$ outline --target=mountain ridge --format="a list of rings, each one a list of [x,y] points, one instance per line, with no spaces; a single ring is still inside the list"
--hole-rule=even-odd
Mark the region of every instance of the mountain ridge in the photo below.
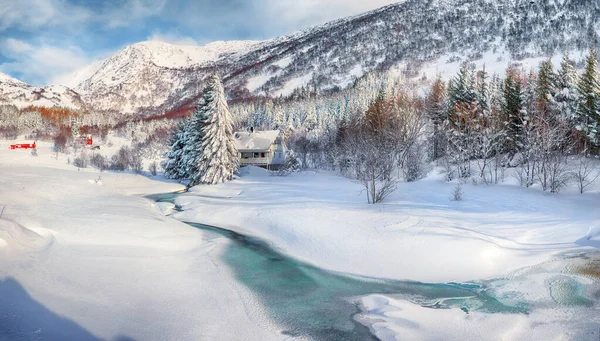
[[[229,97],[234,100],[259,96],[287,96],[303,86],[322,91],[334,91],[348,86],[368,72],[394,72],[408,79],[432,78],[439,73],[449,79],[464,62],[471,62],[492,72],[503,72],[510,63],[520,62],[524,68],[535,68],[541,61],[553,56],[557,59],[566,50],[576,58],[585,54],[588,48],[600,41],[600,5],[580,0],[500,0],[493,2],[485,0],[432,0],[426,1],[408,0],[264,41],[244,41],[216,42],[200,46],[182,46],[150,41],[129,45],[116,54],[95,65],[92,71],[74,89],[88,106],[99,111],[142,116],[159,115],[182,107],[196,100],[202,91],[206,77],[215,70],[222,74]]]

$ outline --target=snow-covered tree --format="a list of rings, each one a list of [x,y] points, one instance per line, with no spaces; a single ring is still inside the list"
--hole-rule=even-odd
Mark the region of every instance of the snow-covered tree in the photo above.
[[[180,122],[177,130],[173,134],[169,143],[169,151],[165,154],[166,160],[164,160],[162,164],[165,177],[172,179],[182,179],[186,177],[182,160],[183,160],[183,149],[185,145],[184,140],[185,131],[184,131],[186,123],[188,123],[188,119]]]
[[[578,85],[579,95],[579,105],[577,113],[577,129],[584,135],[585,139],[595,146],[600,146],[600,71],[598,68],[598,58],[595,49],[591,49],[587,61],[585,71],[581,77]]]
[[[203,135],[202,140],[202,157],[198,165],[198,172],[192,179],[191,186],[195,185],[199,183],[210,184],[215,184],[232,179],[239,167],[239,159],[233,136],[232,120],[225,97],[224,91],[219,74],[213,74],[210,78],[204,97],[204,103],[202,107],[203,113],[207,118],[206,122],[202,130]]]
[[[552,104],[553,110],[556,111],[559,119],[564,122],[568,122],[572,129],[574,128],[572,124],[576,116],[578,104],[577,76],[577,72],[574,64],[567,53],[563,56],[557,76],[556,81],[556,85],[557,89]]]
[[[504,82],[503,121],[506,128],[508,145],[508,150],[512,153],[522,149],[521,137],[523,130],[523,125],[526,121],[526,118],[524,114],[523,102],[522,81],[521,77],[517,71],[511,68],[507,72],[507,76]]]
[[[203,101],[198,105],[194,113],[184,128],[183,138],[184,142],[184,146],[182,151],[183,157],[182,163],[184,176],[194,181],[198,177],[201,170],[201,164],[203,156],[203,129],[209,119],[205,104],[209,95],[207,91],[205,90]]]

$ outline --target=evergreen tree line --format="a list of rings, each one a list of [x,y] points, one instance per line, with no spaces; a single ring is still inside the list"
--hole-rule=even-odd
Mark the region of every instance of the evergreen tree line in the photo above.
[[[568,181],[575,180],[581,192],[595,179],[594,170],[589,160],[600,153],[600,76],[596,51],[592,49],[587,59],[583,72],[578,72],[568,55],[564,56],[559,67],[555,68],[550,60],[544,61],[536,71],[525,72],[514,66],[509,67],[504,78],[465,65],[448,83],[438,78],[424,97],[404,86],[381,87],[377,95],[364,110],[357,109],[352,113],[337,118],[335,127],[326,129],[316,138],[292,135],[291,143],[304,165],[338,169],[344,174],[360,181],[365,187],[369,202],[376,203],[392,192],[398,180],[414,181],[424,177],[432,160],[446,168],[447,180],[473,177],[487,183],[497,183],[503,181],[508,170],[526,188],[538,183],[545,191],[558,192]],[[575,164],[568,162],[568,157],[581,156]]]
[[[497,183],[503,179],[505,168],[515,168],[515,173],[521,184],[528,187],[537,183],[545,190],[557,193],[565,184],[570,174],[566,156],[580,154],[586,157],[597,155],[600,150],[600,76],[596,51],[591,49],[583,72],[579,75],[568,55],[564,56],[558,69],[554,68],[550,60],[542,62],[537,71],[525,73],[513,67],[508,68],[505,79],[501,79],[496,75],[489,77],[485,70],[476,71],[468,67],[463,67],[455,78],[445,84],[440,78],[436,81],[425,101],[426,111],[434,127],[432,139],[433,159],[443,158],[448,166],[449,177],[457,176],[464,178],[476,175],[486,182]]]

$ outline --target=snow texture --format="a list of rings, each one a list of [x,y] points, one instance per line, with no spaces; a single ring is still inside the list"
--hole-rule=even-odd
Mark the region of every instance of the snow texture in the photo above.
[[[27,150],[9,150],[8,145],[13,141],[0,141],[0,212],[4,209],[0,222],[0,340],[270,340],[280,340],[284,338],[266,318],[262,306],[253,294],[236,282],[234,275],[219,259],[228,239],[210,237],[202,231],[163,216],[170,211],[170,206],[158,205],[142,196],[149,194],[174,192],[183,189],[181,185],[163,180],[154,181],[142,176],[124,173],[99,172],[89,169],[79,170],[66,162],[68,156],[60,154],[57,161],[49,143],[37,142],[39,156],[33,158]],[[101,187],[95,180],[101,177]]]
[[[548,195],[538,190],[522,188],[512,185],[484,186],[463,185],[463,201],[455,202],[449,199],[455,184],[445,183],[439,174],[417,182],[400,184],[396,192],[381,205],[367,205],[365,194],[360,185],[337,175],[325,172],[306,172],[285,177],[273,177],[263,170],[245,166],[239,179],[216,186],[199,186],[177,199],[185,211],[174,215],[178,219],[218,226],[261,237],[271,242],[292,256],[330,270],[382,278],[405,279],[428,282],[464,281],[495,277],[520,268],[543,262],[557,254],[584,249],[589,246],[577,244],[579,240],[588,234],[590,226],[599,222],[600,215],[593,189],[584,195],[566,193],[559,195]]]
[[[276,130],[272,130],[270,131],[238,132],[234,132],[234,137],[236,146],[239,151],[250,151],[254,150],[259,151],[263,151],[268,150],[275,141],[280,134],[280,131]]]

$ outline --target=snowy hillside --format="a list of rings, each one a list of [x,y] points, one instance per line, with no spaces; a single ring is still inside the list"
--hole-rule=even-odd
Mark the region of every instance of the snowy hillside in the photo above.
[[[453,76],[463,62],[471,62],[492,72],[502,73],[510,63],[518,62],[526,69],[535,68],[544,59],[553,55],[556,62],[566,50],[578,62],[591,46],[600,42],[600,6],[597,2],[570,0],[500,0],[491,2],[487,0],[435,0],[431,1],[409,0],[263,42],[251,41],[214,42],[203,46],[178,46],[156,41],[147,41],[131,45],[106,60],[98,61],[75,73],[68,85],[81,95],[84,102],[95,110],[138,116],[160,115],[187,105],[196,100],[201,92],[207,75],[215,71],[221,73],[230,98],[246,98],[260,95],[275,96],[292,94],[298,88],[309,87],[321,90],[334,90],[350,86],[367,72],[391,72],[412,79],[430,79],[439,73],[446,77]],[[0,89],[5,95],[3,101],[31,101],[30,97],[10,90]],[[62,103],[57,97],[52,103]]]
[[[157,41],[147,41],[128,46],[117,54],[81,72],[90,76],[85,79],[74,88],[83,94],[85,101],[98,110],[118,111],[124,113],[134,113],[157,107],[168,101],[171,96],[180,96],[183,92],[191,90],[191,94],[197,94],[199,87],[189,88],[190,83],[207,74],[207,71],[196,73],[191,70],[204,68],[209,64],[221,58],[229,58],[237,54],[241,51],[248,51],[259,43],[254,41],[241,41],[215,42],[202,46],[179,46]]]
[[[311,86],[323,90],[345,88],[369,71],[394,71],[408,78],[431,78],[440,72],[447,77],[452,76],[463,62],[473,62],[481,66],[485,64],[489,71],[502,73],[511,62],[519,61],[526,69],[535,67],[545,58],[569,51],[576,59],[596,41],[600,30],[598,4],[571,0],[559,2],[548,0],[535,1],[503,0],[492,2],[481,0],[460,1],[456,0],[423,1],[409,0],[360,15],[340,20],[260,43],[254,42],[219,42],[200,47],[175,46],[159,42],[147,42],[131,45],[116,55],[104,61],[92,76],[75,87],[91,105],[99,109],[131,113],[152,114],[161,113],[178,107],[187,100],[195,98],[202,89],[205,76],[216,69],[221,72],[231,97],[243,98],[258,95],[284,96],[303,86]]]
[[[0,104],[12,104],[20,108],[26,107],[31,105],[38,106],[54,107],[54,106],[80,109],[85,107],[84,103],[78,93],[62,85],[54,85],[43,87],[34,87],[0,72]]]

